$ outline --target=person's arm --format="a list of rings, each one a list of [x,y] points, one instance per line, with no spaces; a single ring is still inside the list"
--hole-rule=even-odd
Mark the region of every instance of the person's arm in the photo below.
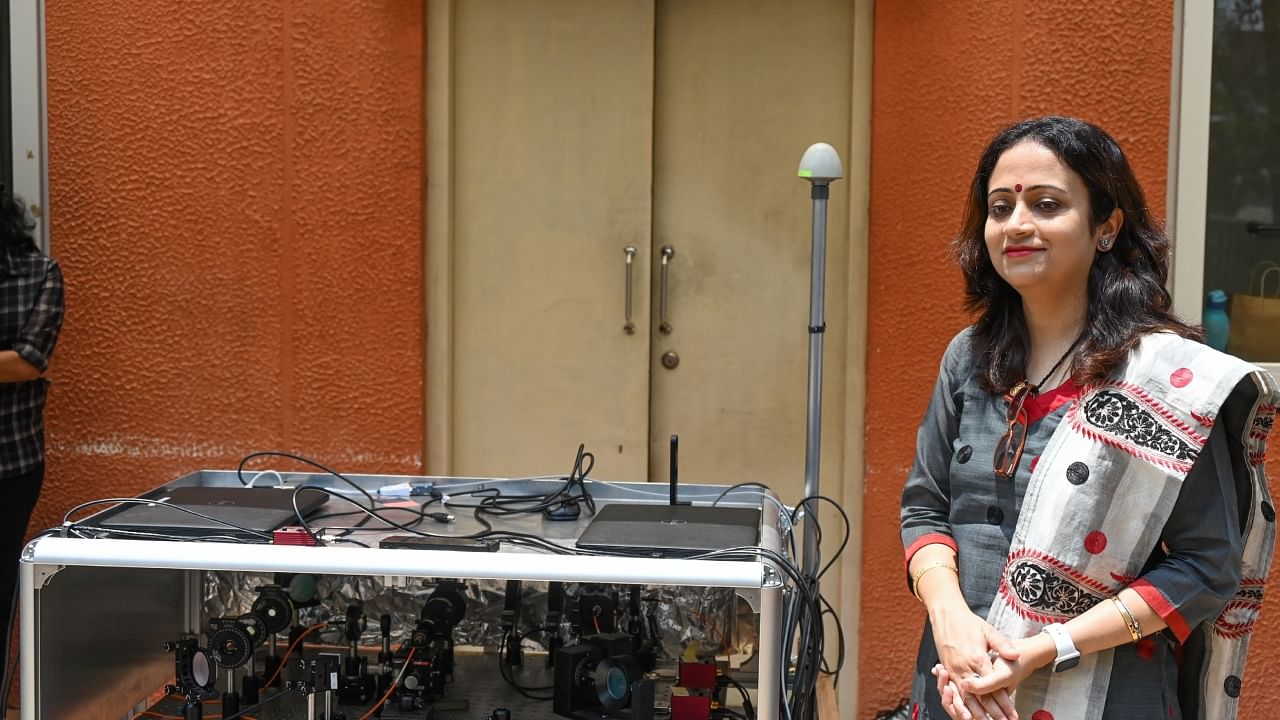
[[[56,262],[48,261],[41,286],[22,330],[10,349],[0,352],[0,382],[20,382],[36,379],[46,372],[58,338],[64,314],[64,287],[62,275]]]
[[[901,501],[901,536],[905,551],[908,587],[912,584],[913,571],[920,567],[914,557],[922,549],[935,544],[950,549],[953,559],[957,548],[950,523],[951,493],[949,471],[952,458],[952,441],[958,434],[959,410],[954,394],[959,380],[956,376],[963,343],[968,342],[966,333],[954,339],[944,354],[929,405],[918,429],[914,462],[904,485]],[[943,572],[939,570],[929,573],[933,575]]]
[[[1240,507],[1231,459],[1231,435],[1221,423],[1213,432],[1185,481],[1160,539],[1168,554],[1117,595],[1136,621],[1144,637],[1167,628],[1183,643],[1196,625],[1214,619],[1240,586],[1243,545],[1240,524]],[[1092,653],[1134,642],[1123,613],[1109,598],[1063,625],[1081,654]],[[1052,663],[1057,651],[1050,637],[1043,632],[1015,642],[1022,654],[1017,662],[1004,665],[989,678],[962,681],[961,688],[980,694],[996,688],[1011,688],[1036,669]]]
[[[1015,661],[996,661],[994,673],[978,679],[964,680],[958,684],[964,690],[980,696],[998,689],[1012,690],[1034,671],[1052,663],[1057,656],[1056,645],[1047,633],[1041,632],[1027,638],[1013,641],[1020,654]],[[1125,618],[1112,601],[1106,600],[1066,623],[1064,627],[1082,656],[1134,642]],[[1154,611],[1138,593],[1131,588],[1125,588],[1118,595],[1147,637],[1168,627],[1160,615]]]
[[[42,371],[14,350],[0,351],[0,383],[9,383],[33,380],[41,376]]]
[[[907,583],[928,611],[935,645],[943,666],[959,677],[988,672],[991,667],[990,649],[1011,659],[1018,657],[1015,647],[983,619],[973,614],[960,589],[958,574],[957,548],[950,522],[951,495],[950,474],[954,439],[958,436],[960,411],[957,391],[963,380],[964,350],[969,340],[967,332],[953,340],[943,358],[929,407],[918,431],[915,460],[903,490],[901,512],[901,531],[906,557]],[[1006,694],[989,707],[973,706],[969,712],[1001,718],[1012,715],[1012,705]]]

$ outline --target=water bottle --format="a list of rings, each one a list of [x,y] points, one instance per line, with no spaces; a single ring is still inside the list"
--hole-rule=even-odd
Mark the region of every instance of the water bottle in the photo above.
[[[1226,310],[1227,294],[1218,288],[1209,292],[1207,298],[1207,304],[1203,316],[1203,323],[1206,344],[1219,351],[1226,351],[1229,333],[1229,320]]]

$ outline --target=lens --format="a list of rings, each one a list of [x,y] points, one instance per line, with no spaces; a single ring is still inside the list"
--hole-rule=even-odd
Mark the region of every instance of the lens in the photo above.
[[[626,656],[616,656],[601,659],[595,668],[592,679],[596,689],[596,695],[602,707],[607,710],[619,710],[627,707],[631,699],[630,685],[633,680],[640,676],[634,660]]]
[[[298,574],[290,578],[288,586],[288,593],[291,599],[296,603],[306,603],[315,597],[317,590],[317,583],[314,576],[307,574]]]
[[[612,698],[620,701],[625,699],[628,691],[628,685],[626,673],[620,668],[615,667],[609,669],[606,679],[606,683],[607,691]]]
[[[192,677],[196,684],[203,686],[208,686],[211,676],[211,666],[208,656],[203,652],[198,651],[192,655]]]
[[[1009,455],[1009,451],[1011,446],[1011,437],[1010,433],[1005,433],[999,440],[996,447],[994,458],[996,473],[1002,476],[1007,476],[1007,470],[1011,459]]]

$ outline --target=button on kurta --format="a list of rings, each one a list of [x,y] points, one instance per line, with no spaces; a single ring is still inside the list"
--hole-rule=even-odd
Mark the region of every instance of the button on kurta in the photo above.
[[[992,505],[988,508],[987,515],[987,522],[992,525],[1002,525],[1004,518],[1004,512],[1000,507]]]
[[[1074,485],[1081,485],[1088,480],[1090,472],[1088,466],[1081,462],[1072,462],[1066,471],[1067,480]]]

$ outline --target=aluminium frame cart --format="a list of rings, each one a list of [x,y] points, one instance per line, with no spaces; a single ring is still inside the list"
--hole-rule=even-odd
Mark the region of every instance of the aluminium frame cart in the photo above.
[[[333,546],[322,547],[43,536],[29,543],[22,554],[20,571],[21,643],[21,720],[76,718],[112,720],[129,717],[137,704],[173,676],[173,657],[161,651],[164,642],[181,633],[199,633],[203,627],[202,571],[218,570],[402,577],[585,582],[734,588],[760,615],[758,707],[766,718],[783,702],[779,679],[785,652],[781,646],[782,583],[778,572],[767,560],[729,561],[545,554],[506,546],[494,553],[407,550]],[[370,490],[391,484],[432,482],[441,490],[487,484],[517,493],[543,491],[563,484],[561,480],[425,477],[388,475],[347,475],[352,481]],[[590,489],[598,504],[664,500],[666,486],[641,483],[592,483]],[[166,488],[188,485],[240,486],[234,471],[201,471],[177,479]],[[763,502],[759,546],[782,553],[776,507]],[[548,539],[571,546],[589,518],[554,525]],[[333,476],[315,473],[282,473],[286,485],[310,484],[339,489]],[[682,498],[707,503],[727,487],[681,484]],[[743,505],[729,497],[725,505]],[[538,532],[532,524],[520,530]]]

